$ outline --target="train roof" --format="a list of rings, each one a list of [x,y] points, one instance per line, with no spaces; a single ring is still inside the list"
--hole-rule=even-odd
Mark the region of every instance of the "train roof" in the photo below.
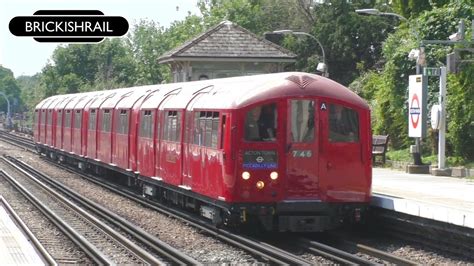
[[[156,108],[165,95],[169,96],[161,108],[196,109],[237,109],[263,101],[278,98],[282,96],[295,97],[307,97],[312,96],[328,98],[360,108],[369,109],[368,104],[359,96],[339,83],[318,75],[299,72],[285,72],[279,73],[237,77],[199,81],[154,85],[112,90],[97,93],[95,101],[90,104],[90,108],[114,108],[119,101],[120,108],[131,108],[138,99],[143,96],[147,97],[142,104],[142,108]]]

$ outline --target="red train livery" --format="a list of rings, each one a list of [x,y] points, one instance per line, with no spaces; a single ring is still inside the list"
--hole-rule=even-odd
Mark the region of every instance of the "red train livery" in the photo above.
[[[75,165],[81,169],[114,178],[141,189],[144,196],[172,203],[196,211],[216,224],[235,225],[249,224],[262,226],[265,230],[286,231],[321,231],[338,226],[344,221],[358,221],[367,208],[371,194],[371,144],[370,111],[366,102],[342,85],[318,75],[295,72],[271,74],[149,86],[65,95],[52,96],[38,104],[35,111],[35,141],[40,152],[54,159]]]

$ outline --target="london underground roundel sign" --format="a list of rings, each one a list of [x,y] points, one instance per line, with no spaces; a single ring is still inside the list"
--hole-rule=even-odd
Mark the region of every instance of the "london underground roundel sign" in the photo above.
[[[426,82],[426,76],[418,75],[411,75],[409,78],[409,92],[408,105],[409,103],[408,114],[409,137],[424,137],[426,130],[426,112],[424,111],[426,108],[426,93],[427,89]]]
[[[410,115],[410,119],[412,127],[415,129],[417,128],[420,120],[420,113],[421,115],[420,107],[420,103],[418,97],[419,96],[415,93],[411,99],[410,109],[409,111]]]

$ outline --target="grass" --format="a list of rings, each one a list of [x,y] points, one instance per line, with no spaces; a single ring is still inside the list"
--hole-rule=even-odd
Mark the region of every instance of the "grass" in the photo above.
[[[409,149],[395,150],[391,150],[389,149],[386,154],[388,160],[407,162],[413,162],[412,156],[409,151]],[[467,161],[461,157],[453,156],[446,156],[446,165],[452,167],[459,166],[463,166],[467,168],[474,168],[474,161]],[[438,161],[437,155],[426,155],[428,154],[422,156],[423,163],[431,163],[432,165],[436,165]]]

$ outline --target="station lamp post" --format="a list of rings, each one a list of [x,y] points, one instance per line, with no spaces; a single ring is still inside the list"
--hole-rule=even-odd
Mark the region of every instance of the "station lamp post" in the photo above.
[[[319,40],[314,36],[308,33],[290,30],[276,30],[270,33],[287,35],[287,34],[304,36],[309,37],[317,42],[321,49],[322,57],[322,62],[318,63],[317,68],[316,70],[322,72],[323,77],[328,77],[328,68],[326,62],[325,52],[323,47]]]

